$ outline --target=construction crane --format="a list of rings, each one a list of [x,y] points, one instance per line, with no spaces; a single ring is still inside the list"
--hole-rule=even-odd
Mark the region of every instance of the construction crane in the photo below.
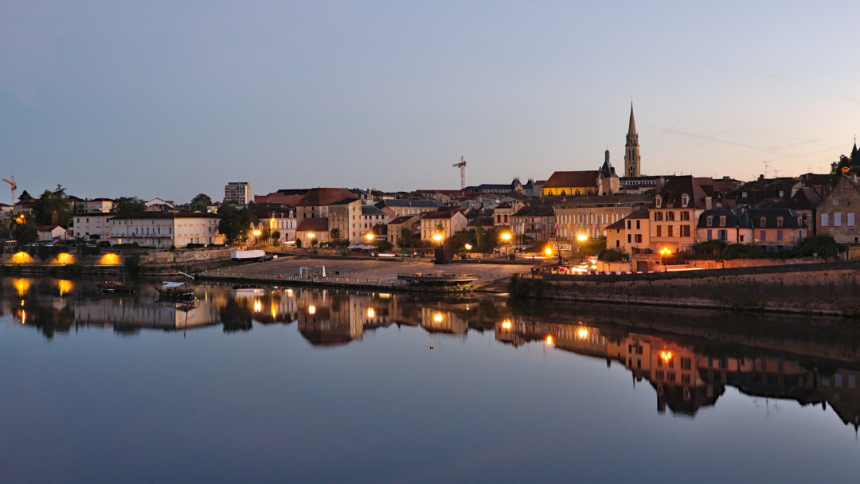
[[[456,163],[451,166],[460,168],[461,182],[461,190],[465,189],[466,184],[465,183],[465,170],[467,162],[466,161],[462,155],[459,163]]]
[[[12,201],[12,205],[15,205],[16,201],[16,195],[17,185],[15,182],[15,178],[13,175],[10,180],[3,178],[2,180],[10,184],[11,186]]]

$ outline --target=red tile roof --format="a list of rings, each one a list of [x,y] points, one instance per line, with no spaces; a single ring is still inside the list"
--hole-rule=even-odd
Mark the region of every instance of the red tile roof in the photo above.
[[[311,218],[309,219],[303,219],[299,224],[297,228],[297,232],[328,232],[328,218]]]
[[[456,215],[460,210],[446,210],[442,211],[426,212],[420,216],[423,219],[449,219]]]
[[[302,197],[297,206],[326,206],[346,198],[355,198],[355,195],[347,189],[339,188],[315,188],[310,190]]]
[[[589,170],[587,171],[560,171],[554,172],[550,178],[543,184],[542,188],[557,188],[580,187],[596,187],[599,170]]]

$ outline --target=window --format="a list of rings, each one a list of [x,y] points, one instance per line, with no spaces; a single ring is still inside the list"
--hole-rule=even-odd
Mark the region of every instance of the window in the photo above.
[[[707,216],[706,219],[706,226],[709,227],[713,226],[713,217],[711,216]]]
[[[766,232],[765,230],[761,230],[760,233],[760,241],[766,241]]]
[[[842,226],[841,225],[841,213],[837,212],[838,213],[834,213],[833,221],[833,225],[836,227]]]
[[[640,222],[638,219],[636,222],[636,229],[640,229]]]
[[[682,197],[682,207],[686,208],[688,204],[689,200],[689,196],[687,194],[683,194]]]
[[[681,369],[684,370],[690,370],[691,368],[691,358],[681,358]]]
[[[778,230],[777,233],[777,241],[782,241],[783,239],[783,232],[782,230]]]
[[[760,227],[762,227],[762,228],[767,226],[767,222],[766,217],[761,217],[760,220]]]
[[[661,208],[662,204],[662,200],[661,196],[657,196],[655,200],[655,204],[656,208]]]
[[[823,227],[827,227],[828,225],[828,214],[824,213],[822,213],[821,216],[821,226]]]
[[[726,226],[726,216],[720,216],[720,226],[722,227]]]
[[[662,237],[662,226],[658,225],[656,228],[656,236],[658,237]]]
[[[667,227],[667,237],[673,237],[673,228],[675,228],[671,225],[670,225],[668,226]]]
[[[836,197],[834,197],[833,200],[833,204],[834,206],[838,206],[839,204],[839,199]]]
[[[690,212],[686,211],[682,211],[684,212],[681,212],[681,220],[684,221],[690,221]]]
[[[746,199],[747,197],[747,192],[742,192],[742,199]]]
[[[671,211],[666,213],[666,220],[669,221],[674,221],[675,219],[675,213]]]
[[[669,383],[670,382],[675,382],[676,380],[676,376],[675,372],[668,372],[667,374]]]
[[[631,243],[632,234],[631,236],[631,234],[627,234],[627,243]]]
[[[631,221],[628,220],[627,223],[627,228],[628,230],[631,229]]]
[[[642,235],[643,234],[636,234],[635,237],[635,242],[638,243],[642,243],[643,240]]]
[[[712,240],[712,231],[713,230],[709,229],[707,231],[707,239],[708,241]]]
[[[663,221],[663,213],[661,212],[655,212],[655,221]]]
[[[783,227],[783,217],[778,217],[777,220],[777,227]]]
[[[681,228],[681,237],[690,237],[691,232],[690,225],[682,225]]]
[[[784,197],[784,192],[785,191],[781,190],[779,192],[779,199],[783,199]]]
[[[854,227],[854,213],[848,213],[847,216],[847,225],[850,227]]]
[[[682,383],[685,384],[690,384],[691,382],[691,376],[688,374],[682,374]]]

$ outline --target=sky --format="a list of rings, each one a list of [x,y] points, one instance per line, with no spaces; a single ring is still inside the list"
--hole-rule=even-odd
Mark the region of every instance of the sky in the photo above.
[[[216,1],[35,1],[0,2],[0,174],[35,195],[60,183],[78,197],[159,197],[185,203],[200,192],[221,200],[226,182],[249,181],[257,195],[283,188],[353,187],[395,190],[459,188],[459,171],[452,165],[465,155],[468,184],[509,183],[513,177],[547,179],[553,171],[598,169],[608,148],[620,173],[631,100],[634,106],[645,175],[685,174],[750,179],[763,173],[784,176],[826,171],[839,154],[848,154],[860,127],[860,57],[856,36],[860,2],[820,1],[623,2],[525,1]],[[0,202],[8,202],[11,193],[0,191]]]

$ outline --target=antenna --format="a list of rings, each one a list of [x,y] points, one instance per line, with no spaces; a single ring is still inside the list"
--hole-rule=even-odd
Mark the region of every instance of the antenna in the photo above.
[[[765,166],[764,174],[764,178],[767,178],[767,173],[768,165],[771,161],[769,160],[767,161],[762,161],[762,162]]]
[[[775,178],[778,178],[779,176],[778,174],[780,170],[774,169]]]

